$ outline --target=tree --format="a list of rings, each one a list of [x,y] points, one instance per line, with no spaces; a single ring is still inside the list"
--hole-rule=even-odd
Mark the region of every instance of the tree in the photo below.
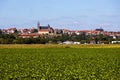
[[[0,34],[2,34],[2,30],[0,28]]]

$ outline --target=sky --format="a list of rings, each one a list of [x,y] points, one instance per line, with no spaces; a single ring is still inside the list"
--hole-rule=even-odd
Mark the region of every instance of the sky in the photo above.
[[[54,28],[76,30],[92,30],[98,28],[102,28],[107,31],[120,31],[120,0],[0,0],[0,29],[13,27],[20,28],[33,28],[31,27],[37,28],[37,22],[39,21],[42,26],[50,24],[49,25]]]

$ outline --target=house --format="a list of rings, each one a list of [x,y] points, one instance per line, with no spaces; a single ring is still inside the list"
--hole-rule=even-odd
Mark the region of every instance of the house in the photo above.
[[[112,41],[111,43],[113,44],[120,43],[120,41]]]
[[[80,44],[80,42],[74,42],[74,44]]]
[[[80,35],[81,33],[81,31],[80,30],[76,30],[75,33],[76,35]]]
[[[63,34],[71,34],[70,30],[64,29],[62,29]]]
[[[63,34],[63,33],[62,29],[54,29],[54,34]]]
[[[15,28],[9,28],[8,30],[8,34],[15,33],[17,32],[17,29]]]
[[[2,29],[2,32],[3,34],[7,34],[8,30],[6,29]]]
[[[30,34],[20,34],[19,37],[24,38],[38,38],[40,36],[36,33],[32,33]]]
[[[67,41],[63,42],[63,44],[73,44],[75,42],[71,41]]]
[[[50,27],[49,23],[48,26],[41,26],[39,22],[38,22],[37,26],[38,30],[38,34],[52,34],[54,31],[52,27]]]

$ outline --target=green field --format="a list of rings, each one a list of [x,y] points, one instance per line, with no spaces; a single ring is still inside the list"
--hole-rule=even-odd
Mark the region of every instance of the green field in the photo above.
[[[47,45],[22,45],[0,45],[0,80],[66,80],[64,79],[69,80],[120,80],[120,45]]]

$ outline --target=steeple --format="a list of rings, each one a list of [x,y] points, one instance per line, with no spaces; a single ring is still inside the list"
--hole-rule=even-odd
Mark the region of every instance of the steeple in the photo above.
[[[50,27],[49,23],[48,26],[49,27]]]
[[[40,24],[38,20],[37,27],[40,27]]]
[[[37,24],[38,32],[40,29],[40,25],[39,20]]]

